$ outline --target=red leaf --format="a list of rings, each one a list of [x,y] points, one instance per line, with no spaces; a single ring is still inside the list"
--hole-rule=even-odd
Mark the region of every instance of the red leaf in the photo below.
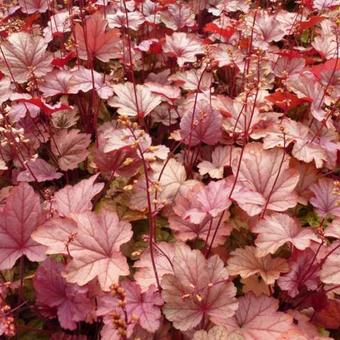
[[[22,31],[28,32],[32,30],[32,25],[33,27],[34,22],[40,18],[40,13],[36,13],[34,14],[29,16],[25,19],[25,23],[22,29]]]
[[[281,109],[285,111],[288,111],[297,107],[305,103],[311,102],[312,101],[308,98],[299,98],[295,95],[287,91],[281,92],[283,91],[276,91],[276,92],[265,97],[268,100],[277,106]]]
[[[313,318],[313,319],[316,323],[320,324],[322,327],[332,329],[338,330],[340,327],[340,302],[336,300],[329,300],[327,306],[319,311],[318,310]]]
[[[52,61],[52,65],[56,66],[57,67],[62,68],[70,61],[76,58],[77,56],[76,52],[74,51],[70,51],[65,57],[59,58],[54,58]]]
[[[303,31],[305,30],[313,27],[319,23],[323,20],[325,19],[325,17],[319,16],[312,16],[306,21],[302,21],[298,23],[297,28],[299,31]]]
[[[36,98],[38,97],[34,98],[28,99],[18,99],[17,101],[19,102],[30,103],[34,105],[39,107],[47,116],[51,116],[52,113],[59,111],[65,110],[70,108],[68,105],[64,104],[58,104],[54,106],[47,104],[40,98]]]
[[[227,39],[228,39],[234,34],[236,30],[232,27],[228,27],[222,28],[218,27],[216,24],[212,23],[207,23],[204,28],[204,32],[214,33],[222,36]]]

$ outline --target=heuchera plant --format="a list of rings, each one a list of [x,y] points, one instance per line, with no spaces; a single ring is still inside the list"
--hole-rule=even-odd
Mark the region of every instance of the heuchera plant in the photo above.
[[[339,0],[333,0],[185,0],[0,0],[0,337],[21,339],[186,340],[307,340],[340,339],[340,141],[340,61]]]

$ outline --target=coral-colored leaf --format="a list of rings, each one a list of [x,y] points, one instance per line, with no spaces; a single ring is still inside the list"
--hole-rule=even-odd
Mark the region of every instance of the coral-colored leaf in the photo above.
[[[219,257],[215,255],[207,260],[198,250],[191,250],[186,246],[177,247],[173,262],[173,274],[164,274],[161,285],[163,289],[162,296],[165,301],[165,305],[163,310],[168,320],[172,321],[175,327],[183,331],[191,329],[198,325],[201,321],[203,317],[207,317],[214,323],[218,325],[222,325],[234,314],[237,307],[237,302],[235,298],[236,289],[232,283],[227,281],[228,277],[228,273]]]
[[[239,299],[239,307],[234,317],[227,321],[228,325],[226,325],[227,330],[231,332],[232,331],[241,335],[246,339],[275,339],[279,340],[284,333],[292,326],[292,318],[287,314],[278,311],[278,301],[271,297],[264,296],[256,297],[253,293],[249,293]]]
[[[69,249],[72,259],[66,268],[65,273],[66,280],[72,283],[76,283],[82,286],[97,277],[101,287],[104,291],[108,291],[113,283],[117,283],[120,276],[124,276],[129,275],[129,269],[126,258],[120,253],[120,246],[130,240],[132,236],[131,226],[129,222],[120,221],[116,213],[103,211],[97,214],[92,212],[88,212],[72,215],[78,226],[76,235],[69,245]]]
[[[248,246],[243,249],[239,248],[232,252],[230,257],[228,261],[228,270],[230,275],[239,275],[243,278],[247,278],[252,275],[259,274],[267,285],[272,284],[279,278],[280,274],[289,271],[287,263],[284,259],[278,258],[273,258],[269,255],[260,258],[256,256],[256,248],[252,246]]]
[[[273,213],[272,215],[268,216],[263,220],[258,221],[255,227],[252,231],[259,234],[256,239],[255,243],[257,247],[257,252],[258,256],[264,256],[268,254],[274,254],[278,248],[287,242],[290,242],[296,249],[303,250],[309,247],[312,241],[318,241],[317,237],[311,229],[305,228],[301,228],[296,220],[286,214],[278,213]]]
[[[119,41],[119,31],[115,29],[106,31],[107,22],[99,11],[97,11],[88,18],[86,20],[84,28],[80,24],[76,24],[75,29],[75,35],[78,46],[78,50],[77,51],[80,58],[84,60],[91,60],[95,57],[104,62],[108,62],[112,58],[117,57],[117,45]]]
[[[315,317],[313,319],[314,322],[321,325],[326,328],[331,329],[339,329],[340,327],[340,304],[338,300],[331,300],[327,303],[326,307],[315,313]]]
[[[76,129],[68,130],[64,129],[55,134],[52,142],[51,143],[51,149],[54,155],[57,157],[60,168],[65,171],[77,168],[79,163],[85,160],[88,155],[87,147],[89,146],[91,139],[89,134],[81,133]]]
[[[248,204],[236,196],[235,199],[250,215],[254,215],[258,214],[265,209],[277,211],[284,211],[289,208],[295,206],[297,202],[297,196],[294,191],[294,189],[299,180],[299,176],[296,170],[290,168],[289,165],[288,155],[283,160],[283,150],[279,149],[263,150],[261,143],[249,143],[245,148],[243,157],[240,166],[238,182],[247,189],[262,196],[265,203],[259,201],[259,205]],[[233,162],[233,173],[237,174],[238,160]]]
[[[42,225],[37,228],[32,234],[32,239],[39,243],[48,247],[46,251],[47,254],[58,254],[60,253],[67,254],[68,243],[71,241],[76,234],[77,230],[77,225],[72,219],[68,218],[54,218],[47,221]]]
[[[98,183],[94,184],[95,180],[97,179],[98,175],[94,175],[88,179],[85,179],[73,186],[67,185],[59,191],[55,193],[54,198],[54,206],[55,208],[61,216],[67,216],[73,213],[81,213],[92,209],[92,205],[91,201],[95,195],[99,193],[104,187],[104,183]]]

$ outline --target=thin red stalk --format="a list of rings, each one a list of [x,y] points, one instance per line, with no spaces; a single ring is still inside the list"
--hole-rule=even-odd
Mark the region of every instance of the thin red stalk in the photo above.
[[[242,83],[245,85],[246,76],[248,75],[250,63],[250,59],[252,50],[253,41],[255,25],[257,13],[258,10],[256,8],[254,15],[252,26],[250,39],[249,46],[246,57],[243,73],[243,79]]]
[[[305,282],[305,281],[311,277],[311,275],[319,268],[315,268],[315,270],[310,273],[310,271],[320,251],[323,244],[323,242],[321,242],[311,261],[308,266],[307,270],[305,271],[304,275],[301,276],[298,280],[298,285],[300,285]],[[320,225],[322,225],[321,222]]]
[[[173,269],[173,264],[171,260],[167,254],[158,246],[158,244],[153,241],[153,244],[156,249],[157,247],[157,249],[167,260]]]
[[[19,269],[20,283],[18,297],[18,305],[21,305],[23,299],[23,295],[24,277],[24,270],[25,272],[24,263],[24,256],[21,256],[19,262]]]
[[[197,103],[199,91],[200,91],[200,85],[203,78],[203,76],[207,68],[207,65],[203,70],[200,76],[197,86],[193,108],[193,110],[191,120],[189,136],[188,146],[187,150],[190,150],[191,147],[192,137],[193,128],[195,115]],[[185,159],[187,155],[188,151],[186,151],[183,157],[185,161]]]
[[[210,221],[207,235],[205,241],[205,249],[206,247],[205,256],[207,258],[209,254],[209,247],[207,247],[209,238],[211,231],[213,222],[213,218],[211,218]]]
[[[284,142],[282,158],[276,175],[275,179],[270,192],[266,200],[266,202],[262,212],[260,218],[263,219],[268,205],[270,201],[270,199],[274,191],[283,165],[285,156],[285,149],[286,143],[285,134],[283,131],[283,144]]]
[[[80,15],[82,23],[82,27],[84,36],[84,39],[87,56],[88,62],[90,67],[91,75],[92,88],[91,91],[91,98],[88,111],[89,110],[90,114],[93,118],[93,127],[95,134],[95,136],[97,136],[97,121],[98,111],[95,107],[96,97],[95,83],[94,76],[94,57],[90,52],[88,44],[87,30],[86,21],[83,10],[83,1],[85,0],[81,0],[80,3],[79,10],[80,8]],[[98,142],[97,137],[96,139],[96,143]]]
[[[217,234],[217,232],[221,224],[225,211],[225,209],[221,214],[221,215],[216,226],[216,228],[213,235],[212,240],[210,243],[206,256],[207,257],[208,257],[211,251],[212,247],[213,244]]]
[[[334,286],[326,290],[323,291],[326,293],[327,293],[333,290],[340,288],[340,284],[335,286]]]
[[[137,113],[138,119],[142,118],[144,117],[140,117],[141,112],[140,111],[138,100],[137,91],[137,87],[135,78],[134,73],[133,62],[132,51],[131,38],[129,32],[129,23],[128,12],[125,0],[123,0],[123,4],[125,13],[126,23],[126,30],[125,30],[127,38],[128,46],[129,63],[129,67],[131,78],[133,84],[133,88],[136,106]],[[125,51],[123,51],[123,54],[125,54]]]
[[[138,148],[143,165],[145,179],[148,210],[149,237],[150,256],[151,258],[152,265],[155,276],[158,289],[159,291],[161,288],[159,278],[155,262],[154,255],[153,242],[156,229],[154,217],[152,211],[152,206],[150,194],[150,188],[151,190],[149,183],[150,183],[146,161],[144,156],[143,151],[138,142],[138,140],[134,133],[135,132],[131,129],[130,128],[131,133],[137,144],[137,148]]]
[[[336,37],[336,59],[335,64],[332,71],[331,75],[328,80],[327,84],[324,90],[323,95],[318,106],[319,110],[321,108],[322,104],[323,101],[326,95],[328,89],[335,74],[337,68],[339,55],[339,38],[337,34]]]
[[[242,146],[237,168],[235,178],[232,187],[228,196],[228,199],[231,199],[232,194],[235,189],[240,171],[241,163],[243,158],[245,147],[247,143],[248,134],[255,111],[258,93],[259,91],[259,86],[257,83],[257,85],[253,106],[252,111],[250,117],[248,126],[245,126],[246,130],[243,137],[244,141],[243,145]],[[208,256],[211,250],[214,241],[223,218],[224,211],[223,211],[217,225],[211,242],[208,250],[207,255]],[[258,77],[257,81],[261,80],[259,78],[259,58],[258,60],[258,65],[257,63],[258,69],[257,68]]]
[[[25,158],[22,152],[18,143],[17,143],[15,135],[12,132],[10,129],[9,136],[10,137],[16,152],[18,156],[18,159],[23,169],[27,169],[35,180],[37,183],[38,181],[35,175],[32,171],[27,163],[25,165]],[[43,196],[39,190],[40,195],[43,197]],[[20,155],[21,157],[23,159],[20,159]],[[7,120],[8,124],[10,123]],[[6,118],[5,118],[6,120],[8,119]],[[6,117],[5,115],[4,117]]]

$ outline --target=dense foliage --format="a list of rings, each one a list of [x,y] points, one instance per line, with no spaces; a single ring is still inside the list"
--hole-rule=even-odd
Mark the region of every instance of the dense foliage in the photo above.
[[[0,0],[0,298],[0,336],[22,339],[93,339],[296,340],[339,339],[340,317],[340,241],[339,122],[340,69],[339,0],[270,1],[226,0],[100,0],[96,1],[26,0]]]

